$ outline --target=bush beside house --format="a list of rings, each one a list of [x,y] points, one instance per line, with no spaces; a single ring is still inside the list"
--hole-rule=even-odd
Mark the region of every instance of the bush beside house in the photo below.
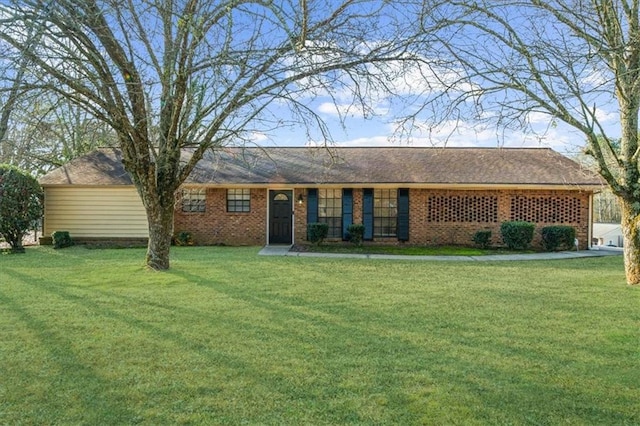
[[[28,174],[10,165],[0,165],[0,235],[7,242],[14,253],[24,253],[22,242],[29,230],[34,228],[34,224],[42,218],[43,212],[43,191],[37,180]]]
[[[327,223],[309,223],[308,226],[308,238],[311,243],[319,245],[327,238],[329,228]]]
[[[564,249],[569,250],[575,247],[576,232],[574,227],[568,226],[562,226],[548,226],[541,229],[542,240],[543,248],[547,251],[554,251],[558,249]]]
[[[509,249],[518,250],[523,250],[528,248],[533,240],[535,228],[535,224],[529,222],[519,221],[508,221],[502,223],[500,229],[503,240]]]

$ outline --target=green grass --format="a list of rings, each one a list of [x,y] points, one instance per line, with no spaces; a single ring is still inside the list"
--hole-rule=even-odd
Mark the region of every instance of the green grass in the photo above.
[[[541,262],[416,262],[256,256],[258,248],[173,248],[172,270],[161,273],[143,270],[144,249],[90,250],[80,247],[58,250],[28,247],[26,255],[0,255],[0,424],[402,424],[625,425],[640,424],[640,289],[625,286],[621,257],[610,257]]]
[[[310,252],[331,253],[379,254],[399,255],[444,256],[479,256],[499,254],[514,254],[533,253],[536,251],[530,250],[510,250],[506,248],[490,248],[484,249],[476,247],[460,246],[424,246],[402,245],[376,245],[366,244],[358,246],[352,244],[332,243],[324,243],[320,245],[313,245],[309,244],[301,245],[296,245],[293,250]]]

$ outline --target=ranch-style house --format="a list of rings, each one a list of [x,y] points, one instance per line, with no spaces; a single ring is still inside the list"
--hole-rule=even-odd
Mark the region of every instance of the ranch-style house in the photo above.
[[[196,245],[254,245],[303,243],[307,241],[307,223],[322,222],[329,224],[329,240],[339,241],[346,238],[346,229],[351,224],[364,224],[364,240],[374,243],[423,245],[471,244],[472,237],[478,230],[492,230],[494,242],[499,244],[500,224],[505,221],[526,221],[535,223],[538,228],[560,224],[575,227],[580,249],[589,248],[592,237],[592,197],[602,186],[601,179],[572,160],[550,149],[542,148],[442,148],[396,147],[345,148],[339,147],[254,147],[250,148],[221,148],[210,153],[201,161],[177,194],[174,230],[190,232]],[[145,210],[128,174],[124,169],[118,148],[102,148],[80,157],[42,177],[40,181],[45,191],[44,236],[63,229],[78,241],[145,240],[148,236]],[[540,244],[538,231],[534,244]]]

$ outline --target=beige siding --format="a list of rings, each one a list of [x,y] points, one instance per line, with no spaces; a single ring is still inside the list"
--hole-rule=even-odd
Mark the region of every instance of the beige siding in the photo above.
[[[49,235],[56,230],[69,231],[72,237],[115,237],[144,238],[148,237],[148,230],[145,210],[137,192],[133,186],[115,187],[74,187],[45,187],[45,208],[44,235]]]

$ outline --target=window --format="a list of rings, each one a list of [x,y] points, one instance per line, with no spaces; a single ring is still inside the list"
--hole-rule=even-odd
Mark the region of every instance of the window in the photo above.
[[[395,237],[397,234],[397,190],[393,189],[374,189],[374,210],[373,214],[374,218],[374,224],[373,229],[374,237]]]
[[[206,189],[182,189],[182,212],[205,212],[206,208]]]
[[[342,238],[342,189],[318,189],[318,221],[321,223],[327,223],[329,227],[327,236],[330,238]]]
[[[250,212],[250,189],[227,189],[227,212]]]

